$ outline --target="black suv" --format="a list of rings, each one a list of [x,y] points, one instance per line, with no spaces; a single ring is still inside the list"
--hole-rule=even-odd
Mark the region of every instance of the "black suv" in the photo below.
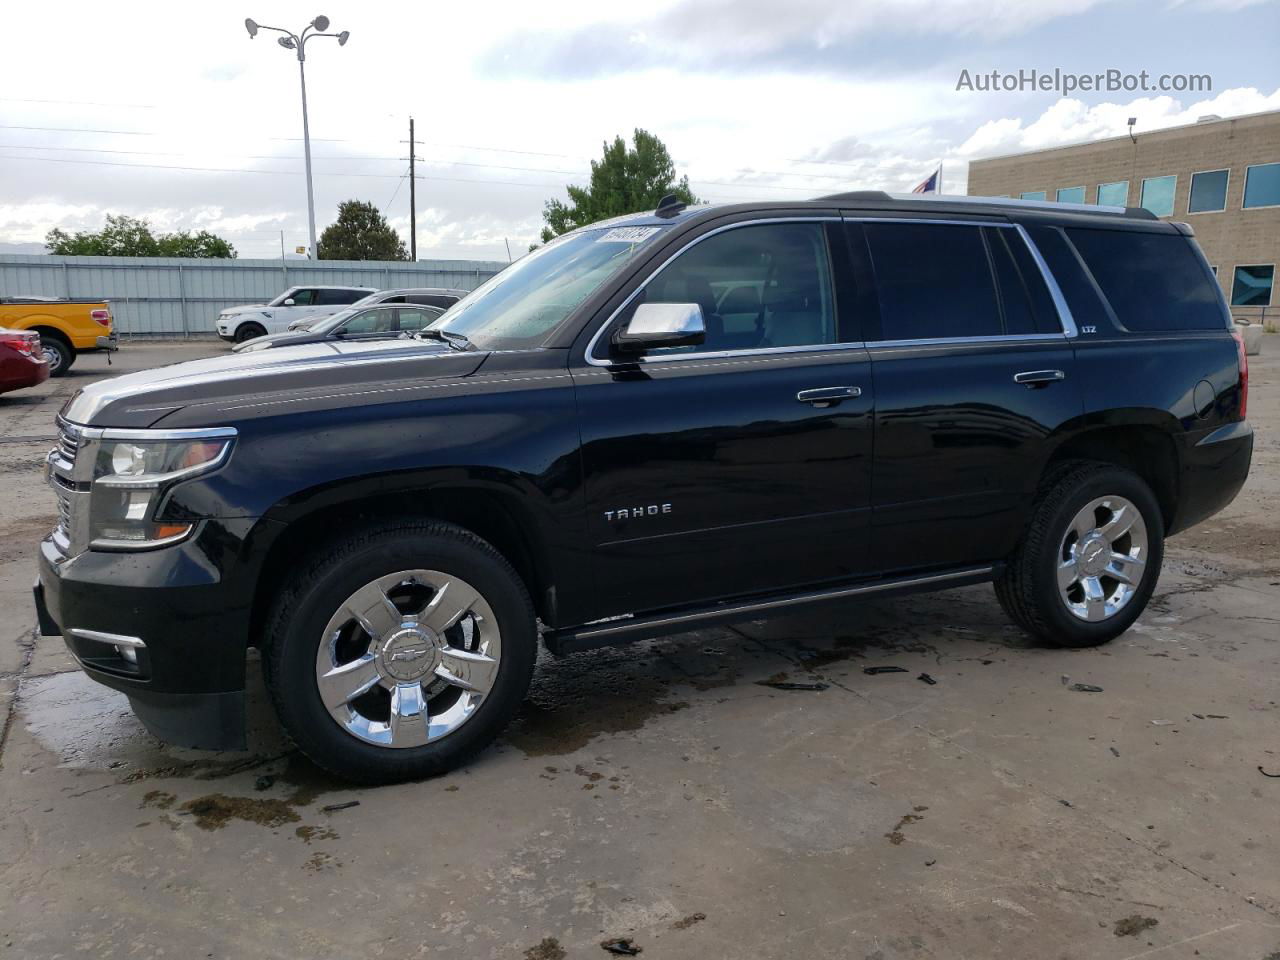
[[[792,204],[660,208],[577,230],[532,252],[449,310],[422,339],[328,344],[190,362],[92,384],[68,401],[48,467],[61,521],[41,546],[36,599],[43,633],[61,635],[90,676],[127,694],[146,726],[174,744],[225,748],[243,745],[246,648],[259,647],[279,718],[296,743],[321,766],[358,781],[387,781],[444,771],[492,740],[520,707],[541,640],[554,655],[856,596],[938,589],[990,580],[1006,613],[1030,634],[1066,647],[1100,644],[1127,630],[1144,608],[1159,576],[1164,540],[1224,507],[1244,483],[1252,455],[1245,360],[1216,282],[1187,227],[1132,209],[857,192]]]

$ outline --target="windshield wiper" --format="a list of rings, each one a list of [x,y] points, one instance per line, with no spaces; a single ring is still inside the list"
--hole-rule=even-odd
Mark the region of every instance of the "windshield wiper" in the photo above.
[[[461,334],[430,328],[425,328],[412,335],[418,339],[431,339],[446,343],[453,349],[461,351],[474,350],[474,346],[468,338]]]

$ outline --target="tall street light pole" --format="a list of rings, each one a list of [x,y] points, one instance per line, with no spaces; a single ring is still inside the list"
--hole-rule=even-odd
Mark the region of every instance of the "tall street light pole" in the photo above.
[[[313,180],[312,176],[305,74],[305,43],[316,36],[335,37],[341,47],[349,40],[349,30],[338,33],[328,33],[330,22],[326,16],[320,14],[298,34],[282,28],[258,24],[250,18],[245,19],[245,27],[252,40],[261,29],[283,34],[276,41],[281,47],[295,51],[299,65],[301,89],[308,219],[310,244],[309,249],[311,258],[318,258],[318,252],[315,222]]]

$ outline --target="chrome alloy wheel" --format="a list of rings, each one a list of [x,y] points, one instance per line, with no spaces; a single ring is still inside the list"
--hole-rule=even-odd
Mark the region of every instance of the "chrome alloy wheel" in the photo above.
[[[1088,622],[1101,622],[1113,616],[1126,606],[1140,586],[1148,554],[1148,538],[1145,523],[1136,505],[1122,496],[1108,496],[1096,499],[1085,505],[1076,515],[1061,542],[1058,555],[1057,582],[1060,595],[1067,608],[1075,617]]]
[[[351,735],[370,744],[395,748],[418,747],[453,733],[472,717],[497,680],[501,651],[501,637],[493,610],[475,588],[459,578],[436,570],[405,570],[381,577],[354,592],[330,619],[320,640],[316,661],[316,682],[321,699],[334,720]]]

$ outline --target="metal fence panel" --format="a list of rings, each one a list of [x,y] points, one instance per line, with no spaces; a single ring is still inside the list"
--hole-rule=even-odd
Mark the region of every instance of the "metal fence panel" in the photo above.
[[[508,265],[498,261],[424,260],[413,262],[280,260],[217,260],[174,258],[102,257],[72,257],[33,255],[0,255],[0,298],[25,295],[109,299],[121,335],[180,336],[211,336],[217,314],[228,306],[266,302],[287,287],[302,284],[366,286],[373,288],[428,286],[473,289]]]

